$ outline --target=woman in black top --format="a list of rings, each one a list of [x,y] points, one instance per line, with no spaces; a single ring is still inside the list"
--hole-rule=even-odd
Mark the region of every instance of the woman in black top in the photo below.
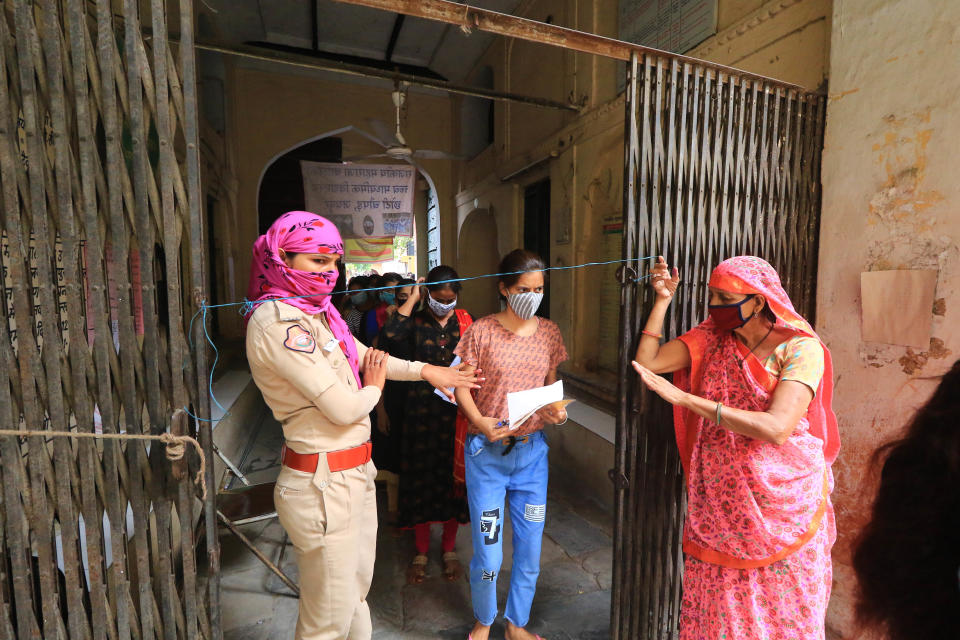
[[[452,582],[462,575],[460,562],[454,550],[458,526],[470,521],[464,490],[454,479],[456,406],[439,397],[429,384],[408,384],[404,434],[401,442],[399,523],[401,527],[415,529],[417,552],[408,571],[408,583],[419,583],[424,579],[430,540],[431,523],[443,523],[443,553],[444,576]],[[383,328],[381,336],[393,344],[405,345],[407,354],[421,361],[440,366],[449,366],[455,357],[453,352],[471,318],[465,311],[455,309],[461,283],[430,284],[457,279],[457,274],[451,267],[439,266],[429,272],[425,287],[414,287],[406,303],[402,305]],[[422,299],[425,304],[419,312],[414,311]]]

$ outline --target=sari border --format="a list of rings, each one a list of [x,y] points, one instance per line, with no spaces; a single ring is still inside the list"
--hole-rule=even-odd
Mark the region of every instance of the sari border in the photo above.
[[[770,556],[759,559],[750,559],[740,558],[699,545],[685,536],[682,545],[685,553],[701,561],[736,569],[752,569],[767,566],[785,558],[800,550],[804,546],[815,536],[825,515],[829,496],[829,486],[827,470],[825,468],[823,476],[823,489],[819,507],[812,520],[809,529],[793,543]]]

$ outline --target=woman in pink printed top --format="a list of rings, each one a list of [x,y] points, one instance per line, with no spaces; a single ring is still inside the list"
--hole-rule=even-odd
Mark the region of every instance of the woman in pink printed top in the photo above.
[[[496,585],[502,559],[502,537],[505,497],[509,496],[510,515],[513,532],[513,564],[505,613],[507,640],[533,640],[539,637],[526,630],[539,572],[541,543],[545,520],[548,471],[547,446],[542,433],[543,424],[566,422],[566,411],[548,406],[514,430],[508,429],[507,393],[545,386],[557,381],[557,366],[568,358],[557,324],[535,315],[543,298],[545,265],[538,255],[519,249],[505,256],[499,267],[500,276],[499,291],[508,304],[502,312],[477,320],[463,335],[455,351],[470,367],[482,369],[487,381],[475,394],[457,392],[457,402],[470,424],[464,448],[465,473],[474,552],[469,572],[474,613],[477,621],[469,637],[473,640],[486,640],[498,611]]]

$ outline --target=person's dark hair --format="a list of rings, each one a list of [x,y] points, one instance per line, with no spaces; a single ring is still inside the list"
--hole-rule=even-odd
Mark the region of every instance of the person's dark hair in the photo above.
[[[362,289],[367,288],[369,284],[369,277],[362,275],[358,275],[350,279],[348,286],[348,288],[356,286],[357,288]]]
[[[402,281],[403,277],[399,274],[395,272],[387,272],[381,276],[382,280],[380,281],[382,282],[381,286],[386,286],[386,282],[393,282],[398,283]]]
[[[383,286],[383,276],[373,274],[369,276],[368,288],[377,288]]]
[[[879,486],[870,518],[853,547],[853,567],[859,581],[859,595],[856,610],[859,621],[865,626],[882,630],[890,640],[960,638],[960,363],[959,359],[944,377],[931,398],[915,415],[903,438],[884,445],[873,454],[874,465],[883,460]]]
[[[498,273],[510,275],[499,275],[499,282],[503,283],[507,288],[517,283],[523,273],[534,271],[541,271],[547,268],[542,258],[537,254],[531,251],[524,249],[515,249],[504,257],[499,264]]]
[[[342,308],[345,301],[345,295],[344,293],[347,288],[346,268],[345,269],[341,259],[336,260],[337,278],[334,288],[335,293],[332,297],[332,300],[335,307]]]
[[[458,282],[439,284],[432,284],[430,283],[444,282],[459,279],[459,275],[452,267],[445,265],[439,265],[430,270],[426,279],[427,288],[431,291],[437,291],[442,289],[449,288],[455,293],[459,293],[462,287],[462,283]]]
[[[404,278],[399,281],[399,286],[404,287],[408,286],[413,285],[415,284],[415,280],[408,278]]]
[[[777,317],[776,315],[770,306],[769,301],[765,296],[765,302],[761,312],[766,319],[773,323],[776,323]]]

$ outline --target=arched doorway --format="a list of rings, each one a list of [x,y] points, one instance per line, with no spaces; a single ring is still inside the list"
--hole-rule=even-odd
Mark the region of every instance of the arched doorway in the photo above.
[[[500,258],[497,225],[493,213],[488,209],[477,209],[468,214],[461,226],[458,243],[458,272],[464,277],[496,273]],[[462,304],[475,318],[499,311],[497,292],[497,282],[495,278],[484,278],[465,282],[460,296]]]
[[[259,234],[264,233],[279,216],[290,210],[306,210],[303,175],[300,161],[342,163],[344,151],[343,135],[352,134],[352,140],[348,139],[345,143],[355,151],[370,152],[378,150],[369,147],[370,142],[382,146],[371,134],[351,125],[306,139],[275,156],[264,166],[258,187],[257,206]],[[371,265],[383,270],[425,274],[426,270],[440,262],[440,224],[439,199],[436,186],[430,174],[417,162],[408,160],[418,174],[417,187],[418,192],[414,199],[414,235],[410,241],[393,247],[393,255],[384,254],[382,261],[376,259],[384,247],[379,243],[368,246],[356,243],[348,244],[348,252],[354,259],[351,273],[360,272]],[[345,288],[346,269],[341,269],[341,279],[337,289]],[[356,259],[362,255],[370,259]]]
[[[276,158],[268,165],[262,176],[258,191],[258,201],[257,205],[259,234],[263,234],[278,217],[288,211],[305,209],[304,190],[300,161],[305,160],[319,162],[340,162],[342,155],[342,139],[337,137],[326,137],[305,143],[290,150]]]

